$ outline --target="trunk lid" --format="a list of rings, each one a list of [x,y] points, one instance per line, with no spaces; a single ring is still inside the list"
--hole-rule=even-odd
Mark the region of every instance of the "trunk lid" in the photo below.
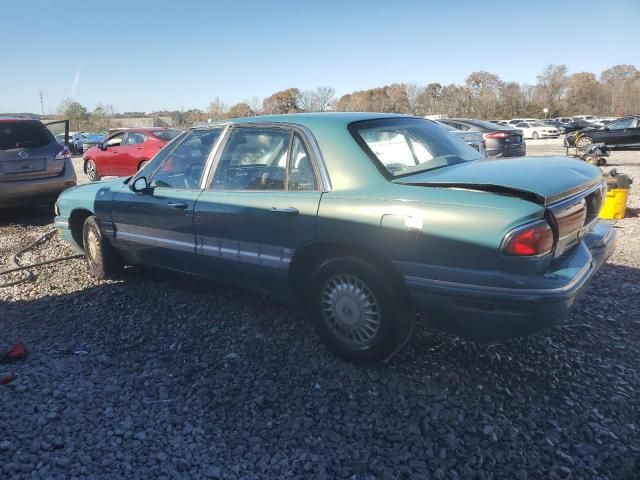
[[[546,206],[600,184],[602,181],[599,169],[582,161],[560,156],[556,157],[526,157],[511,159],[485,160],[462,163],[443,168],[414,174],[394,179],[393,183],[448,188],[460,188],[485,191],[515,196]]]

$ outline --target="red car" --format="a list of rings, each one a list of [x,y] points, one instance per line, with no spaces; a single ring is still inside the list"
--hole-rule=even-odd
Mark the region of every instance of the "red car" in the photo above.
[[[174,138],[181,134],[182,130],[163,128],[129,128],[118,130],[111,134],[100,144],[87,150],[83,155],[84,165],[84,170],[90,181],[98,181],[104,176],[129,176],[134,174],[163,147]]]

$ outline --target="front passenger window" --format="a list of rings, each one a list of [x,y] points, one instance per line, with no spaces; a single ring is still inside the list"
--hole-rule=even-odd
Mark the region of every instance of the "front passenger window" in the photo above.
[[[155,174],[151,181],[151,186],[181,189],[198,189],[207,159],[211,150],[222,132],[222,128],[215,129],[195,130],[173,151],[166,157],[162,165]]]
[[[633,120],[633,118],[629,117],[631,118],[626,118],[614,123],[610,124],[609,127],[610,130],[619,130],[624,129],[631,128]]]

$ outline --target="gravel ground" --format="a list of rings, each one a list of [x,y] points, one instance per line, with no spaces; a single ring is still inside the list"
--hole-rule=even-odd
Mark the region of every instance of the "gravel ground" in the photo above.
[[[0,388],[0,478],[156,478],[469,479],[640,479],[640,260],[639,187],[634,186],[629,217],[617,223],[618,250],[597,276],[566,324],[526,338],[488,345],[478,345],[419,326],[410,344],[388,367],[363,368],[341,362],[325,351],[301,313],[254,293],[207,284],[173,275],[130,269],[117,281],[91,280],[81,259],[38,269],[36,281],[0,290],[0,346],[23,340],[31,351],[26,359],[12,365],[0,365],[0,373],[16,372],[19,379]],[[45,209],[4,212],[0,222],[0,269],[9,267],[8,254],[50,229],[53,217]],[[640,152],[613,153],[609,163],[640,180]],[[56,237],[24,258],[30,262],[73,252]],[[528,141],[531,155],[564,153],[558,140]]]

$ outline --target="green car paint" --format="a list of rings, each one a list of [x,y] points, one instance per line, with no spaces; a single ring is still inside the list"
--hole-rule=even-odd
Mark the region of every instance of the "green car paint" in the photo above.
[[[401,280],[408,295],[404,300],[441,328],[480,339],[525,334],[564,319],[591,277],[614,251],[614,235],[610,226],[593,222],[576,234],[575,244],[566,250],[529,258],[507,257],[500,251],[506,236],[518,227],[549,218],[565,200],[603,193],[599,169],[565,157],[476,160],[396,177],[387,175],[348,129],[359,122],[386,119],[404,121],[407,116],[365,113],[278,115],[230,120],[196,129],[274,126],[296,129],[313,148],[319,189],[311,191],[219,190],[207,187],[215,172],[206,170],[198,188],[180,189],[157,187],[150,193],[137,193],[129,189],[136,177],[80,186],[66,191],[58,198],[56,223],[64,238],[81,250],[78,230],[85,215],[96,214],[105,235],[129,262],[155,265],[267,291],[286,299],[299,297],[311,272],[299,270],[307,259],[346,250],[380,266]],[[225,129],[206,164],[213,169],[230,134]],[[171,150],[170,145],[136,176],[150,175]],[[168,204],[185,204],[178,209]]]

